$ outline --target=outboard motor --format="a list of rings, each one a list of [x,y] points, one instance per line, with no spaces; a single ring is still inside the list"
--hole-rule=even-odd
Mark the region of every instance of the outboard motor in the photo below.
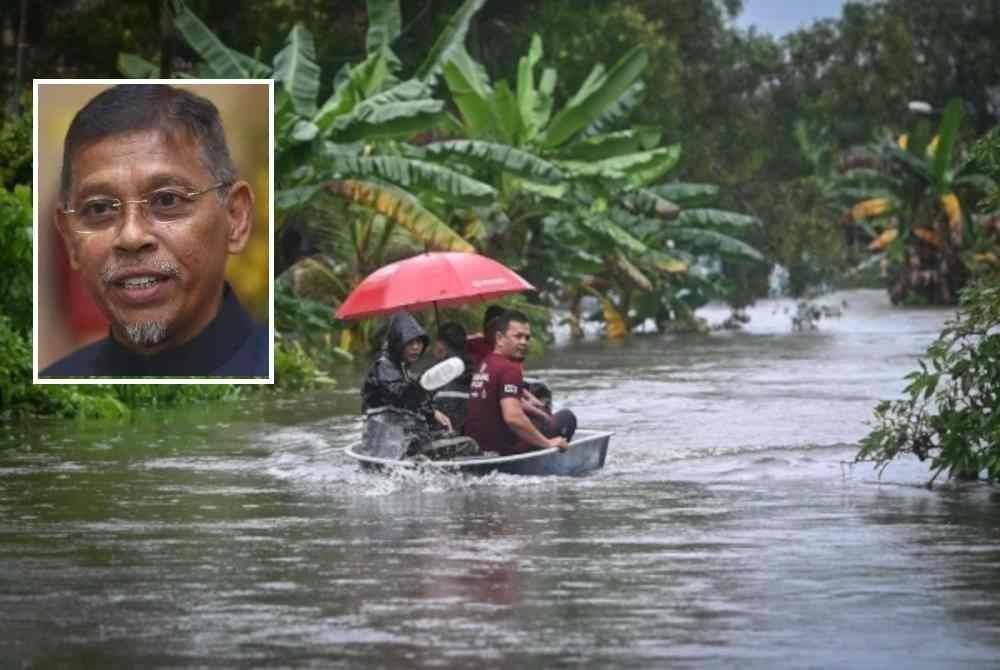
[[[365,414],[362,438],[362,446],[364,453],[374,457],[393,460],[397,460],[420,453],[424,447],[431,443],[431,434],[423,417],[407,410],[387,406],[370,410]]]

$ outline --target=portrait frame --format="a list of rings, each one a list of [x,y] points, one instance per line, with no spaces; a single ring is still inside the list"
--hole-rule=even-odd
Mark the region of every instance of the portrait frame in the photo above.
[[[39,384],[100,384],[110,382],[128,384],[273,384],[275,375],[274,282],[274,81],[270,79],[34,79],[33,84],[33,295],[32,382]],[[267,320],[267,377],[198,376],[142,377],[95,376],[91,377],[40,377],[49,364],[108,335],[107,322],[101,314],[95,317],[93,301],[74,283],[55,221],[65,133],[76,113],[100,91],[121,84],[165,84],[189,91],[212,101],[218,110],[239,178],[249,182],[255,195],[255,222],[248,243],[239,255],[227,257],[226,278],[240,302],[258,323]],[[75,309],[77,303],[85,303],[85,308]],[[104,319],[103,332],[97,326]],[[260,113],[247,113],[256,108]]]

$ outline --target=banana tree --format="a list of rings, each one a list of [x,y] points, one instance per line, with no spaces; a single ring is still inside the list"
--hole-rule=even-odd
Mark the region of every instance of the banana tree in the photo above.
[[[702,208],[682,217],[682,206],[670,198],[686,198],[691,207],[713,187],[680,184],[655,186],[679,163],[680,145],[661,146],[659,130],[647,127],[622,127],[641,100],[643,85],[639,79],[648,60],[641,48],[628,52],[609,69],[598,64],[562,109],[554,110],[553,95],[557,74],[551,67],[538,70],[543,56],[542,39],[536,35],[527,54],[520,59],[514,88],[505,81],[494,82],[464,49],[457,49],[442,70],[458,115],[452,126],[472,140],[434,142],[419,149],[424,156],[467,166],[469,172],[498,185],[500,209],[507,216],[485,213],[490,253],[522,264],[521,269],[534,282],[571,301],[575,313],[584,293],[599,297],[611,335],[620,335],[655,312],[658,324],[677,315],[677,310],[656,308],[632,310],[634,296],[646,293],[645,305],[686,295],[672,289],[683,281],[703,286],[703,278],[688,273],[692,261],[703,254],[722,253],[760,260],[760,253],[728,234],[735,221],[744,226],[749,218]]]
[[[996,186],[991,178],[977,172],[973,161],[962,158],[958,151],[958,137],[963,103],[955,98],[946,106],[936,135],[921,129],[895,140],[883,142],[873,153],[878,159],[878,169],[860,168],[848,171],[840,181],[834,195],[842,202],[853,202],[846,220],[865,231],[871,240],[869,250],[882,254],[889,269],[891,299],[895,303],[917,299],[932,304],[955,304],[960,290],[989,257],[986,239],[986,220],[973,214],[971,203]]]
[[[291,220],[321,240],[328,261],[318,259],[299,269],[299,273],[326,273],[326,277],[295,280],[296,285],[322,285],[339,288],[322,296],[328,302],[336,305],[361,277],[391,259],[390,252],[401,254],[423,249],[472,251],[474,247],[448,223],[453,202],[487,205],[497,196],[493,186],[443,165],[406,154],[403,142],[435,128],[443,121],[443,102],[433,97],[431,88],[443,62],[465,38],[471,18],[485,0],[466,0],[414,77],[400,79],[401,64],[389,46],[400,33],[399,0],[369,0],[368,53],[362,62],[342,68],[335,77],[332,95],[322,103],[318,100],[322,74],[316,63],[312,33],[297,24],[270,65],[227,47],[181,0],[174,0],[175,27],[202,59],[193,72],[202,77],[273,77],[278,84],[275,103],[276,234]],[[142,76],[147,66],[138,57],[127,55],[118,59],[124,73]]]

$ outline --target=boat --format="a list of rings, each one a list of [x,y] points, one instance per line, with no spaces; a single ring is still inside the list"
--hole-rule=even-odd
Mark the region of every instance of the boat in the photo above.
[[[608,446],[613,432],[578,429],[567,449],[561,452],[556,447],[507,456],[470,456],[446,460],[420,460],[379,458],[361,453],[361,441],[350,444],[345,450],[346,454],[357,461],[366,469],[420,469],[436,471],[457,472],[473,475],[482,475],[494,472],[534,476],[583,476],[604,467]]]

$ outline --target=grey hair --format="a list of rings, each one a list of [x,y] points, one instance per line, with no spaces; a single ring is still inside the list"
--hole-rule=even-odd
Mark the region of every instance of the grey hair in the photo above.
[[[237,173],[230,155],[218,110],[210,100],[167,84],[120,84],[104,91],[93,98],[75,115],[65,137],[61,178],[61,195],[64,205],[67,201],[72,183],[72,159],[84,146],[110,136],[129,132],[158,129],[163,131],[184,133],[199,147],[200,157],[206,168],[217,182],[230,184],[237,179]],[[225,189],[219,189],[218,194],[223,198]]]

